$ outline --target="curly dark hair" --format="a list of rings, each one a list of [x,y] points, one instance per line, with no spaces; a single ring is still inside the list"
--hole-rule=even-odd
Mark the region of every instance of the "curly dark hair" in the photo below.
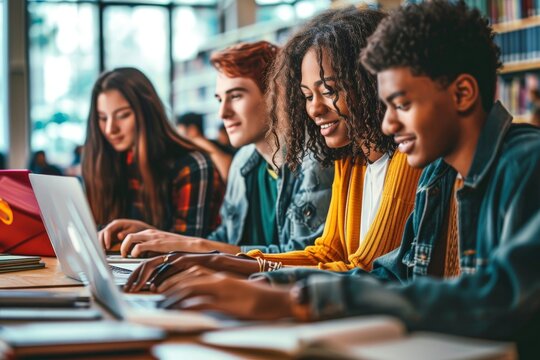
[[[368,45],[361,55],[361,61],[371,72],[379,72],[394,67],[408,67],[415,76],[422,75],[427,76],[446,87],[461,74],[469,74],[477,80],[480,91],[483,109],[489,112],[494,102],[497,72],[502,65],[500,61],[500,50],[493,40],[495,35],[486,18],[482,16],[478,10],[469,8],[463,1],[454,2],[435,0],[433,1],[406,5],[381,22],[380,26],[370,38]]]
[[[317,160],[327,167],[337,159],[349,156],[366,161],[370,150],[392,153],[396,146],[392,138],[385,136],[380,129],[385,109],[383,103],[378,99],[376,77],[368,72],[359,61],[360,52],[367,44],[367,39],[373,32],[385,15],[381,11],[371,10],[359,10],[353,6],[343,9],[328,10],[314,17],[293,35],[283,48],[277,59],[270,79],[268,99],[270,112],[271,128],[277,147],[279,148],[278,133],[285,133],[286,155],[285,160],[289,167],[294,170],[299,166],[308,151],[312,152]],[[349,138],[353,140],[349,146],[333,150],[327,146],[318,126],[308,117],[305,97],[301,90],[301,66],[304,56],[310,49],[314,49],[318,55],[321,75],[323,79],[322,57],[323,53],[329,58],[336,80],[334,106],[339,116],[346,120]],[[336,105],[339,99],[339,94],[344,94],[350,115],[346,116],[340,112]],[[278,118],[281,125],[285,123],[286,131],[278,123]]]

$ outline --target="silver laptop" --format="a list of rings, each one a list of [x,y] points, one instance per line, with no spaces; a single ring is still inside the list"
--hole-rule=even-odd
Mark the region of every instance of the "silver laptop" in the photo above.
[[[96,228],[80,182],[76,178],[30,174],[30,179],[46,225],[47,231],[55,235],[56,241],[51,239],[55,245],[55,251],[59,247],[57,255],[61,264],[66,263],[76,275],[80,279],[88,286],[95,299],[115,317],[119,319],[127,319],[149,325],[155,325],[176,331],[196,331],[221,327],[222,323],[214,317],[200,313],[173,311],[167,311],[159,309],[164,300],[162,295],[148,295],[126,294],[121,293],[113,279],[110,267],[106,261],[105,255],[98,241]]]
[[[60,263],[61,269],[68,277],[81,281],[82,269],[74,254],[73,245],[69,239],[68,226],[72,221],[70,217],[73,212],[72,208],[79,214],[84,228],[90,242],[100,247],[96,227],[82,187],[77,178],[45,175],[29,174],[30,181],[41,211],[41,215],[47,232]],[[137,263],[132,264],[120,264],[110,265],[116,284],[124,284],[132,271],[137,267]],[[66,205],[70,203],[70,208]]]

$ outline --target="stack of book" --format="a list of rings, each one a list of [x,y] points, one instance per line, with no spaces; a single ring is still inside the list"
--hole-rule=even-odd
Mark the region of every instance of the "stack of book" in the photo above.
[[[534,26],[496,34],[495,41],[502,51],[502,59],[503,63],[512,63],[522,61],[530,61],[540,58],[540,26]]]
[[[38,256],[26,256],[18,255],[0,254],[0,273],[19,271],[24,270],[37,269],[45,267],[45,263],[41,262],[41,258]]]
[[[533,16],[540,15],[540,0],[522,0],[518,1],[514,0],[464,0],[469,6],[478,8],[482,13],[489,16],[493,23],[499,23],[517,20]]]

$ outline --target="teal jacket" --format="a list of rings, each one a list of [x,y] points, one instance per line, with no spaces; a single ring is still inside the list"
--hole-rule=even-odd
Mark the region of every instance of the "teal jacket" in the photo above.
[[[460,260],[462,273],[460,277],[444,281],[426,275],[435,242],[439,239],[447,213],[456,175],[456,171],[440,159],[424,169],[418,186],[414,210],[409,219],[399,248],[375,261],[371,274],[356,270],[344,274],[326,273],[305,269],[294,269],[265,274],[271,282],[280,283],[303,279],[307,282],[310,305],[316,318],[327,318],[365,314],[389,314],[401,318],[410,330],[434,331],[467,336],[517,341],[521,358],[540,358],[540,130],[527,125],[511,125],[511,117],[500,103],[495,103],[481,133],[470,171],[464,181],[464,187],[458,191],[458,222]]]

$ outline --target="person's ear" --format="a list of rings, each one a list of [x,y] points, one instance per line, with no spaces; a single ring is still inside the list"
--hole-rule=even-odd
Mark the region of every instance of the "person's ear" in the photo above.
[[[480,94],[477,80],[472,76],[468,74],[461,74],[454,80],[452,88],[453,90],[453,96],[456,108],[459,112],[467,112],[471,110],[480,99]]]

